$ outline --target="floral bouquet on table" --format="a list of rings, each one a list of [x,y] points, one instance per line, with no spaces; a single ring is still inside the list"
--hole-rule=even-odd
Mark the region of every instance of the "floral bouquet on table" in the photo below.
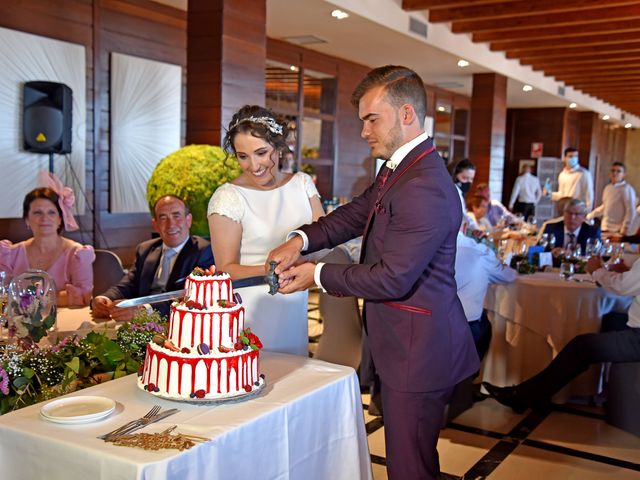
[[[25,346],[38,343],[43,337],[47,336],[48,331],[54,327],[56,318],[56,293],[54,284],[47,272],[33,269],[25,272],[14,278],[9,285],[8,302],[8,316],[9,336],[17,339],[19,343]]]
[[[36,344],[16,344],[0,345],[0,413],[4,413],[99,383],[107,379],[120,377],[137,372],[144,359],[146,347],[156,333],[164,333],[166,329],[166,321],[156,312],[151,314],[143,313],[118,329],[113,339],[105,333],[93,331],[81,338],[76,335],[66,338],[51,346],[41,347]]]

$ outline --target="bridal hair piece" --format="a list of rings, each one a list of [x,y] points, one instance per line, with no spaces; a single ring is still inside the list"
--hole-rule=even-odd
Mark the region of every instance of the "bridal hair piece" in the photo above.
[[[234,129],[239,125],[247,122],[260,124],[264,126],[273,134],[278,135],[282,135],[283,131],[283,126],[274,119],[270,117],[263,116],[259,117],[249,116],[251,117],[240,118],[230,127],[229,131]]]

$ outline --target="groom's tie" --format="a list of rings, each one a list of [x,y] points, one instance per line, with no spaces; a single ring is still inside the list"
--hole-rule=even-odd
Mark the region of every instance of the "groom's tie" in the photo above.
[[[393,170],[385,165],[382,169],[380,175],[380,182],[378,186],[379,190],[383,188],[386,182],[393,171]]]

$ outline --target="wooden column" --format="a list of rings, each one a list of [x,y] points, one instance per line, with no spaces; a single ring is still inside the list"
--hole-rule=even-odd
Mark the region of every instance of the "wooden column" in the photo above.
[[[469,153],[469,158],[476,166],[476,183],[483,182],[489,183],[493,198],[502,198],[506,129],[506,102],[507,80],[503,75],[488,74],[474,74],[470,118]]]
[[[244,104],[265,104],[266,23],[266,0],[188,0],[187,53],[187,107],[186,144],[201,143],[220,145],[226,128],[234,112]]]

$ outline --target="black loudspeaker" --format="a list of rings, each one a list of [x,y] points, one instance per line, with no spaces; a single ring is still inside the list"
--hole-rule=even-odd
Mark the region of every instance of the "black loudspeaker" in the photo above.
[[[24,149],[32,152],[49,154],[56,153],[71,153],[72,111],[72,90],[66,85],[60,83],[41,81],[34,81],[24,83],[23,100],[23,127]]]

